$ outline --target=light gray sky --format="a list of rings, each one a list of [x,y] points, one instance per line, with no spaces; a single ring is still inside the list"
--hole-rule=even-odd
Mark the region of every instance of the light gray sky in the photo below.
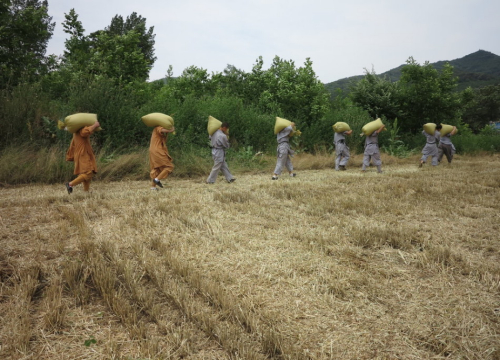
[[[154,26],[156,63],[150,73],[150,80],[160,79],[166,75],[169,65],[173,66],[174,76],[179,76],[184,69],[192,65],[214,72],[221,72],[229,64],[250,72],[259,55],[263,57],[264,68],[268,68],[275,56],[294,61],[296,66],[302,66],[306,58],[311,58],[316,74],[323,84],[363,73],[365,68],[381,73],[401,65],[411,56],[420,63],[457,59],[481,49],[500,55],[500,20],[500,0],[423,0],[417,1],[395,0],[220,0],[49,0],[49,13],[57,24],[46,54],[62,55],[67,36],[62,29],[65,14],[74,8],[85,30],[86,35],[109,25],[113,16],[122,15],[124,19],[134,11],[146,19],[147,27]]]

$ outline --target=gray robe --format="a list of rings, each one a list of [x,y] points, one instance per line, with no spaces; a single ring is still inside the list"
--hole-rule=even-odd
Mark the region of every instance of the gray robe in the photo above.
[[[350,153],[349,148],[346,144],[345,142],[345,138],[347,131],[340,133],[335,133],[334,136],[334,142],[336,154],[335,165],[335,170],[339,170],[339,166],[345,166],[347,163],[350,157]]]
[[[369,165],[371,159],[376,167],[379,173],[381,172],[381,164],[380,153],[378,145],[378,134],[375,130],[371,135],[366,137],[365,142],[365,147],[363,161],[362,170],[365,170]]]
[[[280,175],[284,165],[290,173],[293,171],[293,165],[290,158],[295,153],[290,149],[289,140],[289,135],[293,130],[292,126],[288,126],[277,134],[277,140],[278,144],[277,151],[277,163],[274,172],[275,175]]]
[[[219,129],[210,137],[212,149],[212,155],[214,162],[214,164],[210,174],[206,181],[208,183],[215,183],[219,172],[221,170],[228,183],[233,177],[229,171],[228,166],[225,160],[225,152],[230,146],[227,136]]]
[[[428,157],[431,156],[432,158],[432,163],[430,163],[434,166],[438,165],[438,149],[437,145],[440,139],[440,133],[437,131],[435,131],[434,135],[430,135],[424,131],[422,133],[426,138],[426,144],[422,150],[422,154],[421,161],[425,163]]]

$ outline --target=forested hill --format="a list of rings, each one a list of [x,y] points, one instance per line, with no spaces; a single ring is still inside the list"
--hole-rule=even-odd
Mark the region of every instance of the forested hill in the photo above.
[[[461,58],[449,61],[440,61],[431,64],[437,69],[441,70],[446,62],[453,66],[455,75],[459,78],[458,83],[458,91],[463,90],[469,86],[473,88],[481,88],[489,85],[500,84],[500,56],[484,50],[477,51]],[[349,84],[360,80],[365,75],[357,75],[332,82],[324,85],[333,95],[339,87],[345,93],[349,91]],[[398,81],[401,75],[401,69],[406,65],[401,65],[398,67],[378,75],[383,76],[392,81]]]

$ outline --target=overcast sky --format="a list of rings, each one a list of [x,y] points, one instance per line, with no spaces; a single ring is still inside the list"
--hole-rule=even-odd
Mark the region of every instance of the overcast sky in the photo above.
[[[150,73],[150,81],[163,78],[171,64],[175,76],[179,76],[184,69],[192,65],[214,72],[221,72],[229,64],[249,72],[259,56],[263,56],[264,68],[268,68],[275,56],[288,60],[293,60],[298,68],[309,57],[318,78],[325,83],[364,73],[365,68],[381,73],[401,65],[411,56],[420,63],[457,59],[481,49],[500,55],[500,1],[496,0],[348,0],[175,0],[49,0],[49,13],[57,24],[46,54],[62,55],[67,36],[62,29],[65,14],[74,8],[85,30],[86,35],[109,25],[113,16],[122,15],[124,19],[133,12],[147,19],[147,27],[154,26],[156,63]]]

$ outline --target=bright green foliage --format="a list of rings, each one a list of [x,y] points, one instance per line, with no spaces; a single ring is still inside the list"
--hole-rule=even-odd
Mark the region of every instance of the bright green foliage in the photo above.
[[[350,96],[354,103],[366,110],[370,115],[374,119],[381,117],[393,120],[404,115],[401,109],[401,91],[398,82],[392,82],[388,79],[377,76],[374,71],[370,72],[365,69],[365,77],[352,86]]]
[[[295,121],[299,127],[304,128],[310,127],[316,121],[322,118],[330,108],[329,96],[323,85],[317,78],[312,68],[312,62],[307,58],[304,67],[296,68],[293,61],[285,61],[276,56],[269,70],[263,70],[263,61],[260,56],[251,72],[246,73],[230,65],[222,72],[210,76],[206,70],[192,66],[184,70],[181,76],[175,79],[169,79],[166,86],[172,88],[175,101],[184,102],[189,96],[199,99],[209,96],[221,96],[238,97],[244,106],[256,106],[261,113],[284,117]]]
[[[263,111],[275,113],[289,119],[294,119],[298,126],[309,127],[317,120],[323,117],[328,110],[329,106],[329,94],[325,89],[323,84],[318,80],[312,67],[312,62],[308,57],[303,67],[296,68],[293,61],[288,61],[275,57],[271,66],[267,71],[262,71],[262,61],[258,62],[249,76],[249,84],[250,90],[256,94],[260,94],[258,101],[258,105]]]
[[[411,155],[413,151],[409,149],[407,144],[406,144],[401,140],[399,132],[400,129],[398,125],[397,117],[392,124],[387,127],[389,131],[389,136],[385,142],[386,144],[382,146],[382,150],[390,155],[395,156],[401,158],[405,158]]]
[[[400,118],[401,122],[401,127],[402,131],[416,132],[421,130],[423,124],[428,123],[444,123],[452,125],[458,124],[460,120],[461,103],[459,93],[455,92],[457,84],[457,79],[453,74],[453,69],[451,65],[445,64],[441,72],[437,71],[428,61],[422,65],[418,64],[411,56],[407,61],[407,65],[403,67],[400,81],[401,95],[401,100],[400,105],[404,115]]]
[[[52,18],[48,14],[48,2],[37,0],[0,0],[0,88],[5,88],[9,86],[14,86],[24,79],[30,81],[47,71],[48,61],[45,55],[48,42],[52,35],[55,23],[51,23]]]
[[[113,35],[106,32],[101,32],[96,35],[90,53],[91,54],[87,69],[91,74],[102,75],[126,83],[136,80],[146,80],[148,76],[150,68],[143,54],[138,46],[140,39],[138,33],[133,30],[123,35]]]

